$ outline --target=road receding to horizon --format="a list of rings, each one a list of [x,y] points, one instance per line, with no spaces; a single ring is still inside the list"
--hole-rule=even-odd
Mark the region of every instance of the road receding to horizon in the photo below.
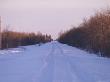
[[[68,46],[64,44],[59,43],[55,41],[49,43],[48,43],[47,43],[40,46],[36,45],[28,46],[26,46],[24,50],[17,48],[11,50],[7,52],[7,50],[1,51],[0,52],[0,82],[110,82],[110,58],[98,57],[94,54],[89,54],[89,53],[82,50],[78,49],[74,47]]]

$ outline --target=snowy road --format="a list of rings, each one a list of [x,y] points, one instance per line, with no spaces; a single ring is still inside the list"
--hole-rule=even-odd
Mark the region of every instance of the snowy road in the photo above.
[[[50,42],[52,43],[48,43],[41,46],[40,47],[36,45],[24,47],[27,49],[24,52],[22,49],[22,51],[18,49],[18,52],[12,53],[13,51],[5,54],[5,50],[0,56],[0,82],[110,82],[110,59],[105,58],[101,57],[97,57],[97,56],[93,54],[89,54],[86,52],[73,47],[68,46],[57,42]],[[16,50],[15,48],[14,50]]]

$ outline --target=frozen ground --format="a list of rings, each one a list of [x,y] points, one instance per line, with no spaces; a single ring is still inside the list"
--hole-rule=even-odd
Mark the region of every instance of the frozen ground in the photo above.
[[[68,46],[57,42],[53,42],[45,44],[41,46],[38,46],[36,45],[24,47],[23,49],[19,48],[17,48],[9,50],[0,51],[0,82],[110,82],[110,59],[101,57],[97,57],[97,56],[93,54],[94,55],[89,54],[86,52],[73,47]]]

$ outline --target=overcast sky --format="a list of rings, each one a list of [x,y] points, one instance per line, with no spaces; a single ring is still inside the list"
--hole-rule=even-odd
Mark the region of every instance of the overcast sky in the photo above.
[[[75,26],[81,23],[83,19],[83,18],[88,17],[96,12],[96,10],[101,8],[105,8],[110,5],[110,0],[0,0],[0,14],[2,17],[2,26],[5,27],[5,25],[9,25],[11,30],[14,30],[28,32],[37,32],[39,31],[43,33],[51,34],[53,38],[55,38],[57,37],[59,32],[62,31],[69,29],[73,26]]]

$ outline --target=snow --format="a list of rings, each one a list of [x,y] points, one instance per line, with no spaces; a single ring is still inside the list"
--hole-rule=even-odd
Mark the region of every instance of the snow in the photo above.
[[[11,49],[9,50],[1,50],[0,53],[0,82],[110,82],[110,60],[109,58],[99,57],[94,54],[89,54],[89,53],[79,49],[59,43],[55,41],[48,43],[40,46],[36,45],[29,46]]]

